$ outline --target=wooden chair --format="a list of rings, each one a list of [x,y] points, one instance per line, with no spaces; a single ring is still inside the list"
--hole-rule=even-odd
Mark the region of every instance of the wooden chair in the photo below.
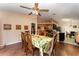
[[[25,33],[21,32],[21,37],[22,43],[22,47],[26,53],[27,56],[27,42],[26,38]]]
[[[22,44],[22,48],[24,48],[24,44],[25,40],[24,34],[25,33],[21,32],[21,38]]]
[[[33,54],[31,55],[34,55],[34,50],[38,49],[37,50],[39,49],[37,48],[36,47],[32,45],[32,39],[31,35],[29,31],[25,31],[26,39],[27,45],[27,49],[25,49],[29,51]]]
[[[28,34],[30,33],[26,34],[27,46],[27,50],[31,52],[32,54],[33,55],[34,55],[34,51],[32,43],[32,38],[30,34]]]
[[[54,33],[53,37],[50,48],[47,52],[43,52],[49,55],[50,57],[52,53],[52,51],[54,56],[56,52],[56,47],[57,39],[57,35],[58,34]]]
[[[53,54],[55,55],[56,54],[56,50],[57,38],[57,33],[55,33],[54,37],[53,35],[54,40],[53,47]]]
[[[42,31],[41,32],[40,30],[39,35],[44,36],[48,35],[46,34],[48,33],[44,30]]]

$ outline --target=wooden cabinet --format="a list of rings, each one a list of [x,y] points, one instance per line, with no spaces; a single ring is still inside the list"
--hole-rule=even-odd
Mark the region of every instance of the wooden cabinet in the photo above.
[[[56,28],[57,24],[53,22],[46,22],[44,23],[38,23],[37,28],[38,33],[40,36],[41,33],[45,34],[49,34],[45,31],[50,31]]]

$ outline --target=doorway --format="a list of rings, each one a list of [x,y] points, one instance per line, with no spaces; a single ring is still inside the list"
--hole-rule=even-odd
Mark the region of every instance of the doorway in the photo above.
[[[35,33],[36,29],[35,31],[36,24],[35,23],[31,23],[31,34],[35,34]]]

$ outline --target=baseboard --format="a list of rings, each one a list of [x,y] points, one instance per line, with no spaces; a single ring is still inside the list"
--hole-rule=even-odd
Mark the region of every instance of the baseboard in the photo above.
[[[66,42],[63,43],[70,44],[76,46],[78,46],[79,48],[79,45],[76,43],[77,44]]]
[[[13,42],[5,45],[10,45],[15,44],[20,42],[22,41],[17,41],[19,42]]]
[[[21,43],[21,41],[17,42],[15,42],[10,44],[2,45],[0,45],[0,49],[2,49],[6,47],[7,46],[8,46]]]
[[[2,49],[6,47],[6,45],[0,45],[0,49]]]
[[[18,42],[16,43],[11,44],[5,46],[7,47],[8,46],[18,45],[16,44],[21,44],[21,42]]]

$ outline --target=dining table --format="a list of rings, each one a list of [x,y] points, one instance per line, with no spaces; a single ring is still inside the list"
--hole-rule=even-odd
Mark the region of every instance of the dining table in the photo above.
[[[45,52],[49,50],[51,45],[52,41],[53,38],[45,36],[35,35],[33,35],[32,38],[32,44],[39,49],[41,57],[42,55],[43,57],[43,52]]]

